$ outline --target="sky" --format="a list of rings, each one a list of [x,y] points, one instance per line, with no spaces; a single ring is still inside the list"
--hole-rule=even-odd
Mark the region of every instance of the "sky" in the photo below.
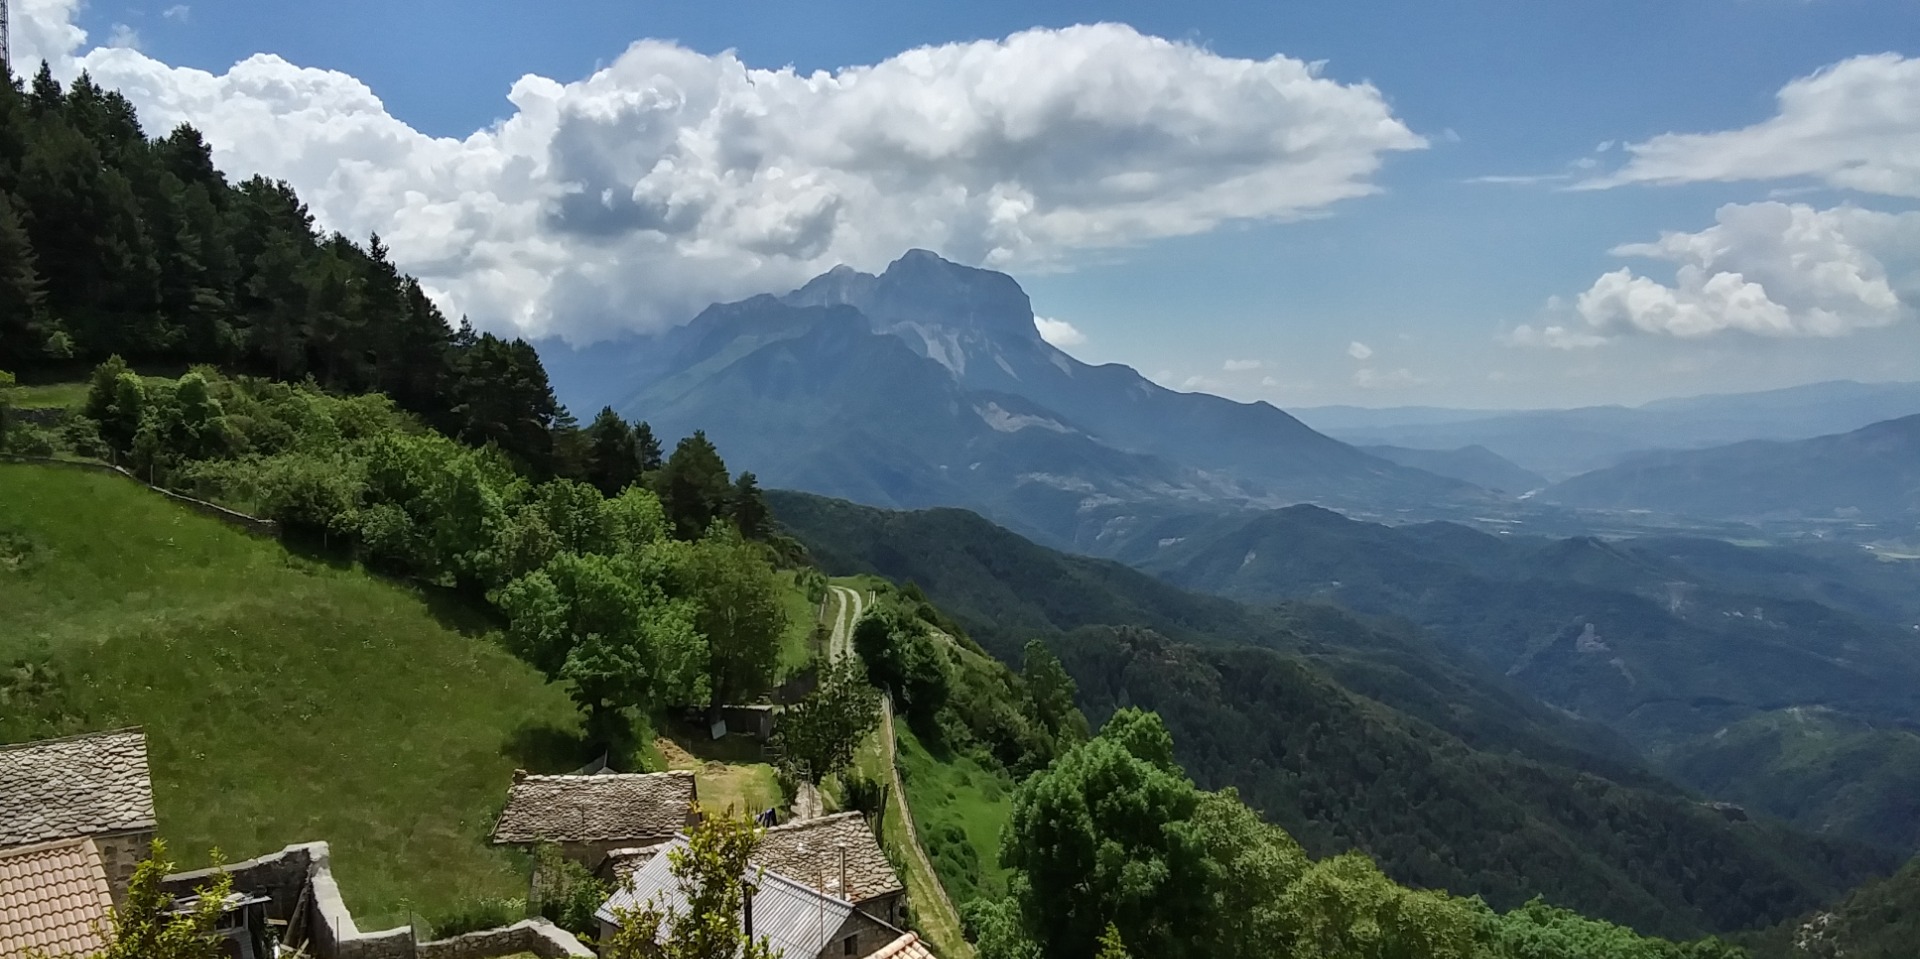
[[[1920,5],[1913,0],[1395,0],[1373,3],[807,2],[369,2],[11,0],[15,64],[48,59],[63,79],[85,70],[131,97],[153,133],[191,121],[231,176],[263,174],[292,182],[327,229],[381,237],[448,311],[489,329],[582,342],[685,322],[707,303],[789,289],[841,262],[874,272],[913,246],[1013,274],[1031,294],[1043,335],[1086,362],[1125,362],[1165,385],[1282,405],[1558,407],[1770,388],[1828,379],[1920,380]]]

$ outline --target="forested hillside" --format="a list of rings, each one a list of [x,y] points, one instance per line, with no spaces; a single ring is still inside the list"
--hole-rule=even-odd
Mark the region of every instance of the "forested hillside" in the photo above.
[[[1892,862],[1853,845],[1814,840],[1767,823],[1730,821],[1621,759],[1608,766],[1599,750],[1580,748],[1582,726],[1540,718],[1524,697],[1504,698],[1498,681],[1434,663],[1435,652],[1324,607],[1300,606],[1268,612],[1182,592],[1117,564],[1053,554],[963,511],[890,512],[778,491],[769,497],[776,514],[831,572],[873,572],[913,583],[1004,659],[1026,638],[1048,637],[1080,684],[1080,701],[1095,720],[1126,704],[1163,711],[1181,763],[1208,789],[1236,785],[1248,801],[1316,852],[1363,848],[1399,881],[1485,895],[1496,905],[1512,907],[1535,893],[1587,913],[1674,934],[1761,926],[1804,912]],[[1609,768],[1614,781],[1591,774]]]
[[[311,376],[321,386],[350,393],[378,391],[448,434],[475,444],[491,442],[541,476],[554,470],[556,404],[539,358],[529,344],[450,325],[416,281],[397,270],[377,235],[362,243],[317,229],[312,215],[289,185],[255,176],[233,183],[214,166],[207,142],[187,125],[150,138],[124,95],[98,87],[84,74],[64,91],[44,67],[27,87],[14,78],[0,85],[0,367],[27,381],[76,376],[116,353],[139,367],[207,364],[288,381]]]

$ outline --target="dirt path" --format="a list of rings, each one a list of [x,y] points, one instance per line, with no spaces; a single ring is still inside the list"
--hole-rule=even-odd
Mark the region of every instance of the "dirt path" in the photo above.
[[[832,625],[828,643],[828,654],[831,661],[838,662],[853,655],[851,638],[854,626],[867,606],[867,598],[858,591],[847,587],[835,585],[829,587],[834,600]],[[821,817],[825,814],[823,799],[811,784],[802,783],[795,797],[790,814],[791,820],[802,820]]]

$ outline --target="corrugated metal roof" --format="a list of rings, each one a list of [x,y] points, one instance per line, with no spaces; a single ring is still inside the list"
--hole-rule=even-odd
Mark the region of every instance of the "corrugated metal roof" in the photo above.
[[[806,959],[819,955],[854,909],[847,901],[820,893],[795,880],[763,869],[757,878],[758,888],[752,899],[754,939],[766,938],[787,957]],[[670,870],[669,850],[686,848],[684,838],[672,841],[642,867],[600,908],[596,915],[601,921],[615,923],[615,910],[637,910],[649,904],[673,914],[686,910],[686,899]]]

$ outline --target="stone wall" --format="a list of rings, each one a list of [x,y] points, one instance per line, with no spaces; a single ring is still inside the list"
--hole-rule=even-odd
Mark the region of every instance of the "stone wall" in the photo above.
[[[288,942],[309,942],[309,954],[319,959],[488,959],[528,952],[547,959],[593,956],[575,937],[544,919],[531,919],[500,929],[482,931],[432,942],[417,942],[410,926],[362,933],[344,902],[330,869],[329,848],[325,842],[289,846],[280,852],[225,866],[237,892],[269,896],[268,916],[287,922],[300,912],[300,922],[287,928]],[[163,887],[174,896],[190,895],[216,873],[212,868],[168,876]]]
[[[15,454],[0,454],[0,461],[54,466],[115,475],[131,480],[201,514],[239,528],[252,534],[273,538],[280,534],[277,522],[255,517],[147,483],[134,474],[119,467],[97,462],[64,460]]]
[[[569,959],[573,957],[590,957],[594,955],[571,933],[559,928],[544,918],[535,918],[498,929],[478,931],[442,940],[418,943],[415,950],[415,959],[485,959],[522,953],[532,953],[545,959]]]
[[[902,930],[879,920],[859,910],[854,910],[819,954],[821,959],[845,959],[848,955],[858,959],[872,955],[904,934]],[[845,944],[850,937],[853,941],[854,947],[852,952],[846,952]]]
[[[122,902],[136,867],[149,856],[155,833],[149,829],[95,835],[91,837],[100,853],[113,897],[116,903]]]

